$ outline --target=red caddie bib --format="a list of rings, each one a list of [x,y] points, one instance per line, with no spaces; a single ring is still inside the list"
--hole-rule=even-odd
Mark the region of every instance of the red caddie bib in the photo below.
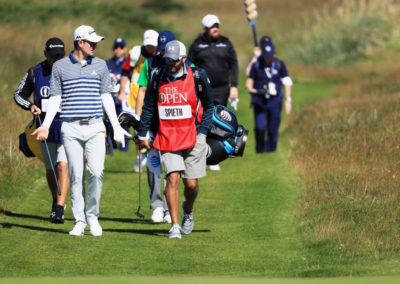
[[[194,147],[196,143],[196,126],[195,124],[196,112],[199,103],[197,99],[191,67],[187,67],[187,76],[172,82],[167,82],[161,81],[160,83],[158,96],[159,128],[153,144],[154,148],[163,151],[174,152]]]

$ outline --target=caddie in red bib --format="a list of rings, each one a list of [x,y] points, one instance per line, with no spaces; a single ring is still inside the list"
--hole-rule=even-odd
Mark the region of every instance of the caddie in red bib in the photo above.
[[[169,82],[161,81],[160,84],[158,98],[159,128],[153,144],[154,148],[163,151],[169,151],[173,152],[194,147],[196,140],[196,131],[195,120],[197,112],[201,105],[195,94],[193,77],[191,67],[187,67],[186,80],[180,80]]]
[[[153,147],[160,151],[161,160],[166,176],[166,196],[172,222],[172,226],[169,232],[169,238],[181,238],[181,233],[190,234],[193,229],[193,206],[199,190],[198,179],[206,175],[206,137],[212,121],[213,103],[212,91],[205,71],[201,68],[191,67],[185,63],[186,57],[186,49],[181,42],[175,40],[167,43],[164,57],[165,65],[153,71],[145,96],[138,134],[138,146],[150,148],[146,136],[150,126],[155,136]],[[178,223],[179,183],[181,177],[183,179],[185,200],[182,205],[184,212],[181,227]]]

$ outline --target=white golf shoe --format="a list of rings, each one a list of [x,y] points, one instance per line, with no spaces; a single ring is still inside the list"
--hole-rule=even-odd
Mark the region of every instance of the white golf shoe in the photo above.
[[[88,220],[88,222],[90,227],[90,231],[91,235],[96,236],[102,236],[102,228],[99,223],[98,220],[99,219],[90,219],[92,220]]]
[[[164,213],[164,222],[167,223],[171,224],[172,222],[172,221],[169,211],[165,210]]]
[[[162,223],[164,218],[164,211],[163,207],[157,207],[156,210],[155,208],[151,217],[152,222],[155,223]]]
[[[174,224],[169,231],[169,239],[171,239],[176,238],[181,239],[181,229],[179,225],[178,224]]]
[[[82,236],[84,235],[85,227],[86,229],[86,224],[82,222],[77,222],[74,226],[74,227],[69,233],[69,235],[74,236]]]

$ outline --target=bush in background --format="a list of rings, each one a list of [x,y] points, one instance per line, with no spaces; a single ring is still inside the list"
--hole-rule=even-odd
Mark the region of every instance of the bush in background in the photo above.
[[[392,0],[373,1],[361,0],[350,0],[348,1],[343,1],[339,7],[331,8],[327,6],[321,11],[315,12],[313,17],[305,25],[310,28],[303,29],[307,32],[295,37],[294,48],[289,52],[288,57],[295,62],[305,64],[316,64],[330,66],[336,66],[345,65],[356,61],[365,55],[368,50],[368,48],[381,45],[390,40],[396,27],[396,19],[399,15],[398,5]]]

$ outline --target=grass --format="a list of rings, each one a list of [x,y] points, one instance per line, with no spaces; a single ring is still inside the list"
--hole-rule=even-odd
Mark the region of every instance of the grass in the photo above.
[[[372,78],[361,78],[356,85],[353,80],[337,88],[339,98],[314,104],[306,108],[294,118],[298,123],[296,129],[289,130],[296,140],[292,158],[304,177],[305,189],[300,198],[300,228],[310,243],[324,243],[328,246],[357,251],[361,255],[374,255],[378,258],[387,254],[396,255],[399,250],[400,238],[397,224],[400,217],[398,205],[400,200],[397,185],[399,163],[397,157],[400,150],[397,123],[400,101],[400,96],[385,82],[390,82],[393,75],[384,74],[376,75]]]
[[[256,155],[254,149],[252,111],[249,107],[249,96],[243,89],[244,75],[240,79],[239,121],[251,131],[244,157],[222,162],[222,172],[211,172],[199,182],[201,191],[196,206],[194,233],[176,242],[167,239],[168,224],[154,225],[149,222],[151,214],[148,204],[146,177],[142,176],[143,212],[147,219],[141,221],[134,216],[138,203],[138,175],[130,172],[135,154],[117,153],[114,158],[107,157],[101,213],[104,236],[96,239],[87,234],[82,238],[70,238],[67,234],[74,224],[68,203],[65,226],[48,223],[50,199],[41,163],[23,158],[16,147],[16,138],[30,118],[29,114],[17,108],[10,97],[24,73],[33,63],[42,60],[41,50],[46,39],[54,34],[66,40],[67,50],[72,49],[70,38],[75,27],[83,23],[94,25],[98,33],[106,35],[106,41],[100,45],[97,54],[103,58],[109,57],[113,38],[123,34],[131,44],[139,44],[145,27],[170,28],[188,45],[201,30],[200,19],[209,12],[216,13],[222,21],[221,32],[231,38],[238,53],[240,67],[245,65],[252,50],[251,33],[244,16],[242,3],[229,1],[176,1],[178,8],[184,2],[187,9],[158,13],[155,22],[148,17],[144,23],[130,22],[128,18],[138,14],[147,15],[152,11],[143,8],[144,0],[133,7],[130,1],[76,1],[77,7],[96,11],[89,14],[76,13],[70,2],[62,1],[57,5],[44,1],[3,1],[0,10],[0,38],[4,44],[0,45],[0,95],[2,105],[0,131],[0,250],[0,282],[34,281],[72,281],[83,281],[152,281],[159,278],[175,281],[179,275],[194,281],[240,281],[253,282],[264,281],[266,277],[304,277],[306,280],[272,280],[272,283],[320,282],[319,277],[399,275],[398,244],[399,196],[397,192],[399,135],[396,125],[399,111],[398,72],[393,59],[398,57],[398,40],[392,38],[388,44],[367,50],[362,60],[347,68],[325,68],[308,65],[294,65],[287,52],[293,47],[290,37],[293,26],[301,27],[302,17],[310,17],[310,11],[321,11],[322,6],[336,7],[337,1],[304,0],[298,3],[289,0],[258,2],[259,16],[257,24],[259,34],[272,34],[281,58],[285,59],[295,84],[293,88],[293,115],[283,118],[278,154]],[[12,5],[21,15],[18,22],[8,16],[8,5]],[[391,281],[396,278],[373,278],[359,278],[355,281]],[[45,22],[37,19],[43,9],[49,17]],[[324,279],[327,283],[349,279]],[[114,16],[114,11],[122,15],[119,21]],[[299,28],[296,32],[307,33]]]
[[[295,40],[295,46],[289,52],[289,56],[293,61],[305,64],[319,64],[325,66],[341,66],[356,62],[365,55],[371,47],[381,46],[390,41],[396,35],[395,31],[398,24],[397,18],[398,8],[394,0],[379,1],[357,0],[352,1],[341,1],[340,5],[333,7],[328,3],[323,9],[315,10],[314,17],[305,18],[305,25],[309,29],[307,33],[299,33],[294,36]]]
[[[0,250],[3,256],[0,269],[2,276],[31,276],[148,275],[187,275],[274,276],[278,277],[295,276],[303,264],[298,250],[301,246],[296,237],[289,209],[294,206],[297,194],[297,181],[294,175],[283,177],[276,173],[288,170],[284,163],[286,152],[269,156],[257,157],[250,153],[248,158],[225,161],[222,165],[223,171],[217,173],[209,172],[208,177],[200,181],[201,192],[196,207],[195,217],[196,223],[194,232],[180,241],[167,240],[168,225],[152,225],[149,220],[152,212],[146,207],[149,203],[146,193],[141,210],[147,218],[142,221],[133,216],[137,206],[138,175],[130,173],[130,165],[133,161],[132,154],[117,153],[116,157],[107,159],[102,200],[102,212],[100,221],[104,229],[104,234],[100,239],[87,235],[82,238],[72,238],[67,235],[73,224],[70,210],[67,210],[67,221],[65,225],[56,225],[48,223],[47,218],[50,203],[49,196],[44,180],[32,188],[28,198],[20,202],[13,210],[4,212],[0,217],[2,226]],[[236,174],[245,166],[252,173],[244,176]],[[278,166],[266,171],[264,166],[267,162]],[[145,185],[145,177],[143,176],[143,193],[147,191]],[[252,165],[248,165],[249,158],[255,161]],[[229,178],[236,175],[235,179]]]

